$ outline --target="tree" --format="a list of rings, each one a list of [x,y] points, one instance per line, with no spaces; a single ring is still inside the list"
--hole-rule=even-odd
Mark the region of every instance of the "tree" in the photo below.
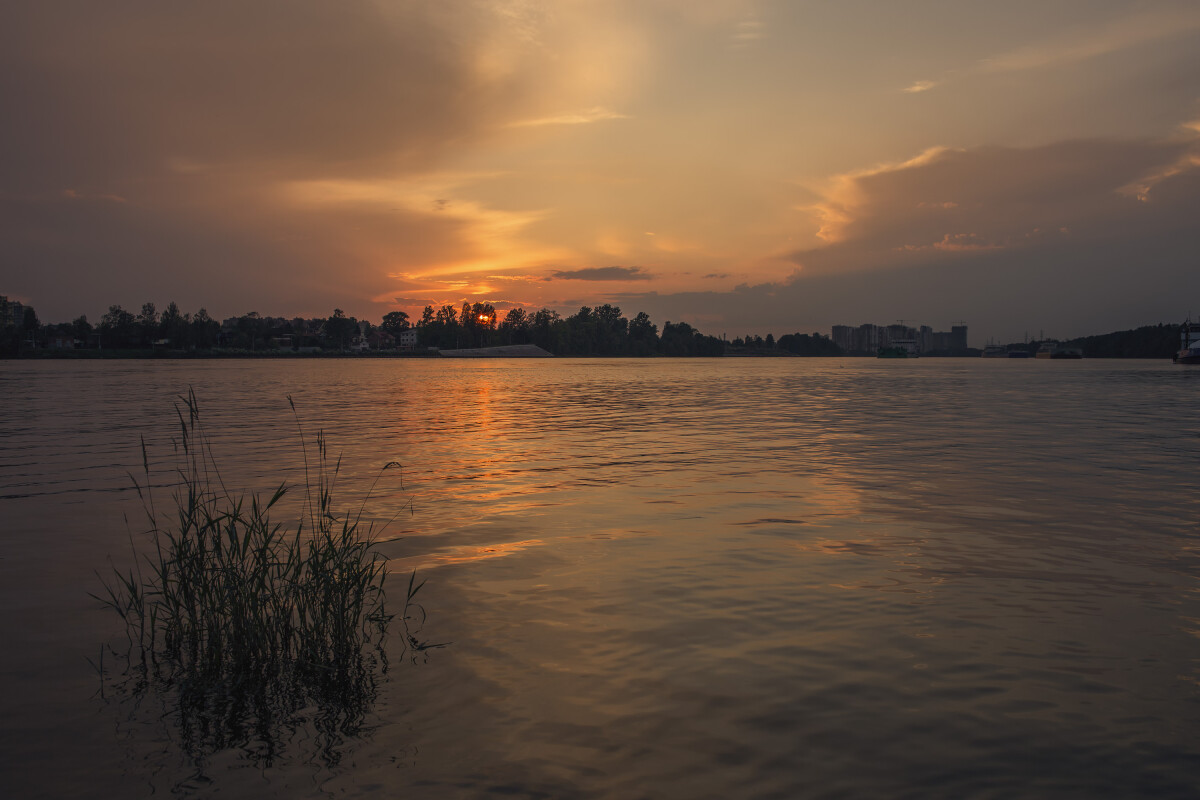
[[[348,347],[358,330],[357,320],[351,317],[347,317],[341,309],[335,309],[333,315],[324,321],[322,328],[323,335],[330,344],[344,351]]]
[[[596,352],[601,355],[615,356],[624,354],[628,349],[628,321],[622,316],[620,307],[609,304],[604,304],[596,308],[593,313],[593,327],[594,335],[597,341]]]
[[[542,308],[535,312],[530,320],[529,328],[532,341],[540,347],[554,353],[559,353],[557,329],[562,323],[558,313],[548,308]]]
[[[489,335],[495,328],[497,321],[497,316],[494,306],[489,303],[476,302],[472,304],[464,303],[459,320],[465,335],[465,341],[468,346],[483,346],[487,343]]]
[[[252,350],[257,349],[260,343],[265,344],[269,327],[269,321],[261,316],[258,312],[253,311],[236,319],[235,328],[237,335],[237,347],[246,347]]]
[[[523,344],[528,343],[529,333],[529,317],[523,309],[518,307],[509,310],[499,327],[504,343],[509,344]]]
[[[188,339],[189,321],[187,315],[181,313],[176,303],[172,300],[161,316],[159,326],[159,337],[168,339],[173,347],[178,349],[184,347]]]
[[[93,331],[93,327],[88,321],[86,315],[81,315],[71,323],[72,336],[81,342],[84,347],[86,347]]]
[[[398,339],[401,332],[409,330],[411,326],[409,322],[409,318],[407,313],[403,311],[393,311],[384,315],[380,327],[388,334]]]
[[[129,347],[135,345],[138,334],[137,319],[132,313],[125,310],[119,305],[110,305],[108,312],[102,317],[99,327],[102,337],[102,342],[112,347]]]
[[[24,308],[23,322],[22,327],[26,341],[31,345],[36,345],[36,335],[40,326],[40,322],[34,309],[29,305]]]
[[[630,351],[632,355],[643,356],[651,355],[657,350],[658,342],[658,335],[657,326],[651,322],[649,316],[644,312],[639,312],[629,324],[628,329],[631,347]]]
[[[797,333],[782,335],[778,341],[778,348],[802,356],[828,356],[841,355],[843,351],[831,339],[818,333],[810,335]]]
[[[142,307],[141,311],[136,320],[138,325],[139,331],[140,342],[143,347],[149,347],[153,342],[158,329],[158,315],[156,309],[155,304],[151,302],[146,302]]]
[[[195,346],[200,349],[210,349],[217,344],[221,326],[219,322],[211,318],[206,309],[201,307],[192,318],[191,327],[192,340]]]

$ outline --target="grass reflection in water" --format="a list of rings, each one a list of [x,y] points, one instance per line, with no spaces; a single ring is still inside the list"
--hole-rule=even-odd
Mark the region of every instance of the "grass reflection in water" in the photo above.
[[[159,514],[151,488],[149,460],[142,442],[144,481],[134,480],[148,520],[149,546],[135,551],[132,568],[114,569],[97,598],[124,620],[128,647],[102,646],[98,668],[102,697],[120,702],[130,721],[161,717],[202,781],[209,756],[236,748],[263,767],[284,756],[283,747],[303,731],[316,745],[312,758],[331,768],[340,761],[344,743],[362,736],[388,666],[386,642],[390,624],[402,626],[405,654],[413,659],[432,646],[417,639],[426,612],[413,600],[421,587],[413,573],[398,609],[389,609],[385,592],[386,559],[375,550],[374,529],[361,520],[375,483],[356,512],[335,514],[333,496],[341,461],[329,465],[324,434],[318,433],[314,465],[304,447],[305,493],[300,520],[294,532],[270,517],[290,489],[283,483],[268,497],[231,493],[224,484],[204,432],[195,395],[191,391],[177,407],[179,434],[172,513]],[[105,667],[105,651],[120,664],[116,671]],[[399,463],[385,464],[374,483]]]

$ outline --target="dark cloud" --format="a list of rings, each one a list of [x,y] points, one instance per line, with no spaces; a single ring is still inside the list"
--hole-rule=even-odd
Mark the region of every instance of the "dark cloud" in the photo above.
[[[650,280],[653,276],[642,268],[635,266],[631,267],[612,266],[604,267],[583,268],[576,270],[556,270],[551,273],[550,279],[597,281],[611,281]]]
[[[159,3],[146,0],[58,0],[0,5],[0,105],[6,112],[0,131],[0,267],[5,288],[32,297],[47,319],[95,313],[111,302],[176,299],[241,312],[248,303],[264,311],[301,311],[335,302],[358,314],[390,287],[384,269],[400,252],[413,259],[462,249],[456,223],[401,208],[347,210],[298,205],[277,190],[295,181],[406,176],[435,169],[444,157],[523,113],[528,87],[519,68],[498,76],[480,71],[477,57],[494,21],[484,7],[452,9],[420,2],[284,0]]]
[[[1139,236],[1189,222],[1194,214],[1168,196],[1172,179],[1195,170],[1188,157],[1197,150],[1194,140],[1162,141],[1119,141],[1089,140],[1062,142],[1034,148],[989,147],[932,152],[910,163],[843,177],[816,207],[826,220],[824,232],[832,244],[793,253],[792,258],[808,272],[914,266],[933,260],[994,251],[1017,253],[1024,250],[1117,235]]]
[[[941,327],[966,319],[976,345],[992,336],[1019,340],[1025,331],[1065,337],[1175,320],[1189,312],[1189,298],[1200,296],[1200,175],[1191,141],[1066,142],[1041,148],[985,148],[945,153],[925,161],[857,177],[825,202],[855,201],[832,209],[844,216],[840,242],[792,255],[801,268],[785,280],[736,287],[728,292],[624,293],[613,301],[643,308],[656,317],[702,322],[707,332],[825,331],[833,324],[889,323],[898,319]]]
[[[200,169],[237,165],[258,171],[284,168],[318,175],[336,168],[340,174],[411,162],[425,168],[427,157],[476,134],[512,96],[513,86],[488,86],[472,66],[471,45],[481,32],[470,29],[471,17],[452,18],[423,3],[400,3],[404,14],[388,15],[376,1],[352,0],[331,4],[317,0],[265,0],[249,3],[221,0],[183,4],[125,0],[102,3],[68,1],[9,5],[0,15],[0,63],[4,71],[0,94],[8,122],[0,130],[0,147],[22,157],[3,159],[6,186],[50,182],[55,188],[141,177],[139,170]]]

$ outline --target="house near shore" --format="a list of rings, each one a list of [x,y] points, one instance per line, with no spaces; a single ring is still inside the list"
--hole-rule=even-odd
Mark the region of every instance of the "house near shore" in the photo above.
[[[51,349],[76,349],[79,345],[79,341],[70,333],[58,331],[50,334],[47,339],[45,346]]]
[[[395,337],[395,343],[397,348],[401,350],[410,351],[415,350],[417,346],[417,329],[412,328],[402,331]]]

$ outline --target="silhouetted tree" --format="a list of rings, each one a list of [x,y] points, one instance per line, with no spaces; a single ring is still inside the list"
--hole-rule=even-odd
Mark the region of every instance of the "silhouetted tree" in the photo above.
[[[560,318],[557,312],[543,307],[533,314],[529,324],[530,336],[533,343],[553,353],[561,353],[558,343],[557,327],[560,323]]]
[[[79,340],[83,347],[87,347],[93,331],[93,327],[88,321],[86,315],[81,315],[74,320],[71,324],[72,335],[74,339]]]
[[[142,347],[150,347],[158,330],[158,316],[154,302],[148,302],[143,304],[141,311],[137,318],[139,342]]]
[[[398,337],[400,333],[410,329],[409,317],[407,313],[403,311],[393,311],[384,315],[380,326],[383,331],[394,337]]]
[[[357,320],[351,317],[347,317],[341,309],[335,309],[333,315],[324,321],[322,328],[323,335],[329,345],[345,351],[358,331]]]
[[[182,313],[175,302],[171,301],[168,306],[162,313],[158,328],[159,337],[169,340],[172,347],[179,349],[186,348],[189,343],[189,337],[190,320],[188,316]]]
[[[778,341],[778,348],[802,356],[834,356],[843,354],[841,348],[829,338],[815,332],[810,335],[795,333],[781,336]]]
[[[630,354],[638,356],[646,356],[654,354],[658,348],[658,333],[657,326],[651,322],[649,316],[644,312],[639,312],[629,324],[628,329],[630,344]]]
[[[524,344],[529,342],[529,317],[523,309],[518,307],[509,310],[500,326],[500,333],[505,344]]]
[[[131,313],[125,310],[119,305],[111,305],[99,324],[102,345],[117,348],[124,348],[136,345],[138,338],[137,318]]]
[[[210,349],[216,346],[221,328],[220,323],[210,317],[206,309],[201,307],[192,318],[191,325],[192,344],[199,349]]]

